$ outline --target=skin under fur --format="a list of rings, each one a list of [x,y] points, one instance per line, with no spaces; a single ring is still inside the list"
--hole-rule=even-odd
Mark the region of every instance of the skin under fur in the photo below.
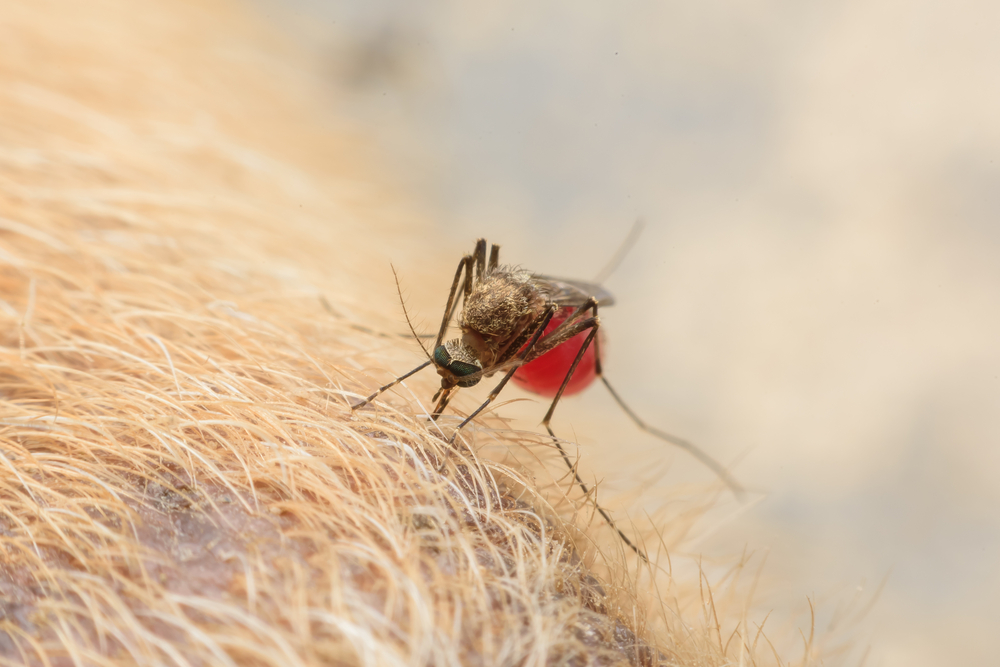
[[[508,430],[496,417],[472,423],[454,448],[445,442],[458,417],[446,415],[438,426],[423,416],[437,380],[432,372],[353,415],[349,407],[411,358],[391,298],[367,292],[360,277],[414,243],[418,233],[377,194],[354,185],[368,173],[368,159],[344,132],[333,132],[320,112],[320,95],[298,76],[309,64],[227,3],[102,1],[91,3],[16,3],[6,8],[0,43],[0,554],[0,665],[467,665],[764,664],[777,659],[741,610],[746,601],[732,584],[741,562],[714,577],[673,575],[666,552],[689,529],[702,504],[692,500],[668,522],[638,530],[657,565],[642,566],[595,515],[592,502],[577,496],[548,438]],[[375,247],[369,237],[393,239]]]

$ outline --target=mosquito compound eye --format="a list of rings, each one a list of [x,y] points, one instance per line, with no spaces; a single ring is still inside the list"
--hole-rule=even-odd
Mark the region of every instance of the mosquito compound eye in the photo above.
[[[433,359],[435,365],[447,368],[451,360],[451,356],[448,351],[445,345],[440,345],[434,350]]]
[[[451,341],[436,348],[433,355],[435,364],[446,369],[459,378],[474,374],[482,370],[481,364],[473,355],[470,349],[456,341]],[[481,375],[464,381],[460,379],[457,383],[459,387],[470,387],[476,385],[480,381]]]

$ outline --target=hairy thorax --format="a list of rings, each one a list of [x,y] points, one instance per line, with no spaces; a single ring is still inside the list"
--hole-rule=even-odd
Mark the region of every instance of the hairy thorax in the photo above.
[[[473,290],[466,301],[460,321],[464,343],[476,351],[485,368],[506,361],[525,343],[532,332],[532,326],[544,313],[547,302],[546,296],[532,280],[528,272],[499,268],[489,273]]]

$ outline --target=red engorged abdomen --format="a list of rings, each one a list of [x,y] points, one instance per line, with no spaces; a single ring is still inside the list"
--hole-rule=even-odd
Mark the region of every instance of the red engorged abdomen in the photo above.
[[[526,390],[547,397],[555,396],[575,358],[590,332],[586,330],[535,360],[518,369],[511,380]],[[563,394],[564,396],[580,393],[596,379],[595,347],[592,342],[584,354]],[[574,312],[576,308],[568,307],[557,312],[550,321],[543,335],[547,335]],[[603,333],[599,329],[598,334],[602,349],[602,362],[604,342]]]

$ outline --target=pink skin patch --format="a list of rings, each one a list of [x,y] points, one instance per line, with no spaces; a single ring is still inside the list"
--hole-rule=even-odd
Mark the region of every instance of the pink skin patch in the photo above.
[[[542,356],[518,369],[512,379],[518,385],[528,391],[547,397],[554,397],[590,331],[585,330]],[[596,378],[595,349],[593,342],[587,349],[562,395],[566,396],[576,394],[587,388]],[[572,314],[576,308],[566,307],[555,313],[547,326],[543,335],[549,334]],[[600,339],[603,362],[604,333],[599,330],[598,335]]]

